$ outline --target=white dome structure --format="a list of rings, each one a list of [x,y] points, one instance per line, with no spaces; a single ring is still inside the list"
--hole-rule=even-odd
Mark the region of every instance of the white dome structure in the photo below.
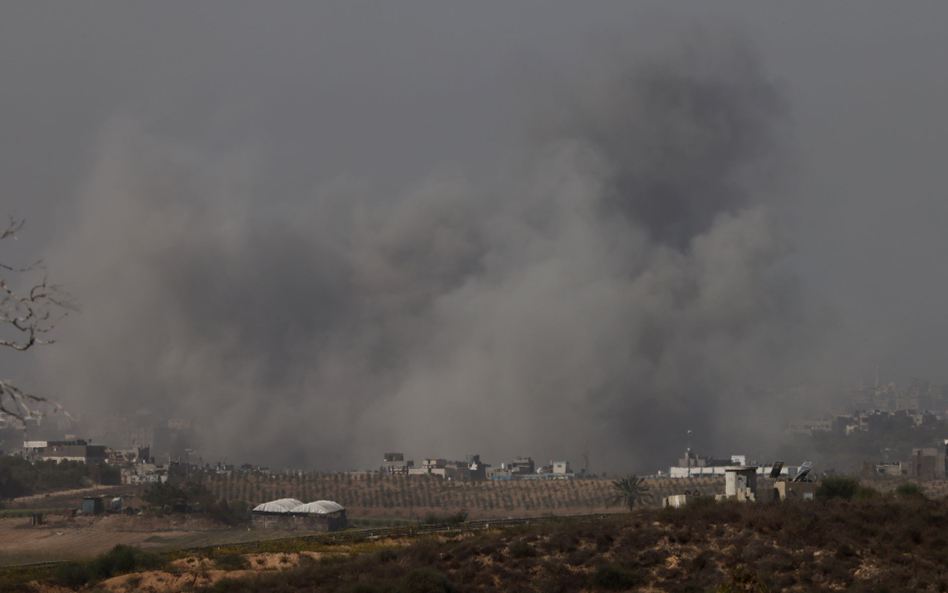
[[[344,511],[344,507],[333,501],[320,500],[317,501],[299,505],[291,509],[289,512],[294,513],[326,515]]]
[[[290,513],[294,508],[303,504],[302,502],[296,499],[288,498],[284,498],[260,504],[254,508],[252,512],[279,513]]]

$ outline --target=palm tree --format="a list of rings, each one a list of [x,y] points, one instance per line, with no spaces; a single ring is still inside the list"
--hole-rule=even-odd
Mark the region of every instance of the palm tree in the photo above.
[[[631,513],[636,503],[642,502],[650,499],[650,495],[648,494],[649,486],[645,484],[645,480],[636,476],[634,473],[629,476],[613,481],[613,485],[615,489],[615,493],[608,503],[611,506],[619,505],[628,506]]]

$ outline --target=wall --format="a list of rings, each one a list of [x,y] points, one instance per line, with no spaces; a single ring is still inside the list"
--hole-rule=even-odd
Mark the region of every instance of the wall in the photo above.
[[[345,510],[329,515],[281,513],[266,513],[256,512],[252,513],[252,528],[271,529],[293,531],[338,531],[346,528],[347,524]]]

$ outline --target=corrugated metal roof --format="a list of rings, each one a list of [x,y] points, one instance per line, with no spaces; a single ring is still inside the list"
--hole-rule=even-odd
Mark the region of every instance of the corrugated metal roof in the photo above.
[[[311,502],[306,504],[300,504],[289,512],[296,513],[325,514],[329,514],[345,510],[344,507],[333,501],[320,500],[320,501]]]
[[[303,504],[302,502],[296,499],[288,498],[284,498],[260,504],[252,510],[255,512],[288,513],[294,508]]]

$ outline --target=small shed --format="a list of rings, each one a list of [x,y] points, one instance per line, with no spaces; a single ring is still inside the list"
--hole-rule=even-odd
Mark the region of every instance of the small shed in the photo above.
[[[749,501],[757,499],[757,489],[756,485],[757,471],[757,466],[734,466],[725,468],[725,497],[729,499],[735,499],[741,501]]]
[[[820,484],[813,482],[780,480],[775,483],[775,499],[784,500],[814,500],[816,492]]]
[[[84,497],[82,501],[81,512],[85,515],[97,515],[104,512],[104,503],[102,497]]]
[[[662,508],[680,508],[700,498],[697,494],[677,494],[662,498]]]
[[[304,504],[294,501],[297,505],[290,505],[291,499],[282,499],[259,505],[252,511],[252,526],[256,528],[290,530],[323,531],[336,531],[347,527],[345,508],[335,502],[322,500]]]

